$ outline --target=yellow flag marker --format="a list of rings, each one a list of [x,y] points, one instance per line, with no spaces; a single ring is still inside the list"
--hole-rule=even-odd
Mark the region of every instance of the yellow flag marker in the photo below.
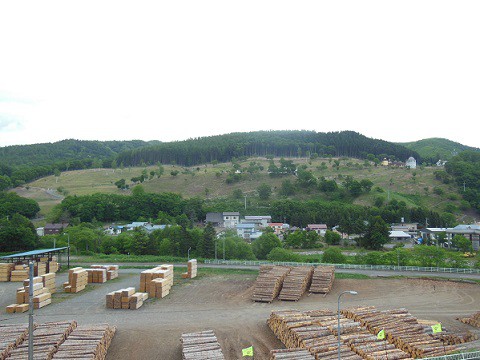
[[[437,323],[439,324],[432,325],[431,327],[434,334],[440,332],[442,332],[442,328],[441,323]]]
[[[385,339],[385,333],[383,328],[382,330],[378,332],[377,336],[377,340],[378,339],[380,340]]]
[[[242,356],[253,356],[253,346],[250,346],[250,347],[243,349],[242,350]]]

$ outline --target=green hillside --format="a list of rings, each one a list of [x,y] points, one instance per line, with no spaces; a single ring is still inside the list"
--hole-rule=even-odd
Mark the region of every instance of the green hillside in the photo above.
[[[400,144],[409,149],[418,153],[424,161],[434,165],[439,160],[448,160],[462,151],[480,151],[480,149],[467,146],[461,144],[444,138],[430,138],[413,142],[401,143]]]

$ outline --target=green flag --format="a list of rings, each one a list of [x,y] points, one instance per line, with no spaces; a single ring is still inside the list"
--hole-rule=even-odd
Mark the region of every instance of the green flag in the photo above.
[[[242,356],[252,356],[253,358],[253,346],[250,346],[250,347],[242,349]]]
[[[377,336],[377,340],[378,339],[380,340],[385,339],[385,333],[383,328],[382,330],[378,332]]]
[[[434,334],[440,332],[442,332],[442,328],[441,323],[437,323],[437,324],[431,326],[432,330]]]

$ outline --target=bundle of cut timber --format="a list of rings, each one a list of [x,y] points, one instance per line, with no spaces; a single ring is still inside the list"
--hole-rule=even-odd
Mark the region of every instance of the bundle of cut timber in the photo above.
[[[173,265],[169,264],[165,264],[156,267],[152,269],[146,270],[141,273],[140,284],[140,292],[149,292],[149,297],[162,298],[169,294],[170,290],[173,285]]]
[[[76,293],[84,290],[88,282],[88,274],[86,270],[81,267],[77,267],[69,270],[68,281],[63,284],[65,292],[70,293]]]
[[[47,270],[47,263],[45,262],[43,262],[39,261],[41,262],[36,262],[34,265],[34,276],[40,276],[46,274]]]
[[[3,325],[0,324],[0,360],[6,359],[11,351],[16,347],[23,342],[28,335],[28,327],[24,325],[16,325],[18,324],[7,325],[9,324]],[[36,324],[34,324],[35,329]]]
[[[311,266],[300,266],[298,267],[293,267],[291,271],[288,273],[283,282],[282,288],[279,295],[279,299],[282,300],[298,301],[301,297],[307,290],[310,285],[314,268]]]
[[[186,273],[182,273],[182,278],[195,278],[197,275],[197,260],[195,259],[191,259],[193,260],[189,260],[187,264],[187,271]]]
[[[41,308],[51,303],[51,293],[48,288],[44,286],[43,280],[43,276],[33,277],[33,298],[34,308],[37,309]],[[16,294],[16,303],[9,305],[6,309],[7,313],[22,313],[28,311],[29,307],[29,295],[30,283],[29,279],[23,281],[23,288],[18,288]]]
[[[93,268],[91,269],[86,269],[88,276],[88,283],[103,283],[107,281],[107,270],[105,269],[97,268]]]
[[[117,291],[110,293],[106,295],[106,307],[112,309],[137,309],[142,306],[144,301],[148,299],[148,293],[144,293],[136,292],[134,287],[128,287],[130,288],[121,289]]]
[[[58,272],[59,268],[59,265],[57,261],[57,257],[56,256],[52,256],[51,260],[47,262],[47,272],[50,273],[54,273]]]
[[[211,330],[200,332],[182,334],[181,338],[182,348],[182,360],[224,360],[225,358],[223,354],[219,343],[213,331]]]
[[[24,280],[29,278],[29,273],[28,266],[24,264],[14,265],[14,270],[11,271],[11,277],[10,281],[15,282],[23,282]]]
[[[317,266],[314,271],[312,278],[311,286],[309,291],[313,293],[322,293],[326,294],[330,292],[333,285],[334,280],[335,276],[335,266]]]
[[[51,294],[56,293],[56,276],[55,272],[51,272],[41,276],[44,287],[48,289]]]
[[[475,327],[479,327],[480,329],[480,312],[476,312],[469,317],[461,318],[459,318],[457,319],[463,323],[468,324]]]
[[[252,298],[253,301],[262,302],[272,302],[278,295],[282,287],[284,279],[291,270],[291,267],[277,266],[264,266],[266,265],[260,267],[260,271],[254,286],[254,290]]]
[[[289,349],[271,350],[270,353],[270,360],[315,360],[315,357],[308,351],[309,350],[296,348],[297,349]]]
[[[92,265],[91,268],[94,269],[105,269],[106,271],[106,280],[108,281],[113,279],[118,278],[119,265]]]
[[[53,355],[52,359],[68,359],[101,360],[105,359],[107,354],[108,349],[116,331],[115,327],[104,324],[95,325],[77,326],[64,342],[59,347],[57,352]]]
[[[14,268],[14,264],[12,263],[0,263],[0,282],[6,282],[10,281],[11,275],[11,273]]]
[[[53,355],[77,325],[76,321],[68,321],[66,322],[51,322],[37,325],[34,331],[33,343],[34,359],[51,359]],[[28,359],[28,332],[24,339],[25,340],[14,349],[10,351],[10,355],[7,359],[18,360]]]

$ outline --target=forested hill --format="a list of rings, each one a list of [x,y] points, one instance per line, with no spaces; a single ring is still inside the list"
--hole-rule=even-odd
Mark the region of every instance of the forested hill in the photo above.
[[[417,152],[400,145],[385,141],[369,138],[352,131],[322,133],[313,131],[257,131],[259,132],[237,133],[205,137],[176,142],[162,143],[157,145],[125,151],[118,155],[117,163],[126,166],[161,163],[166,164],[176,164],[188,166],[215,161],[222,162],[229,161],[234,158],[271,155],[277,157],[302,157],[315,155],[322,156],[326,155],[365,158],[371,153],[377,158],[386,157],[403,161],[412,156],[419,160],[420,156]]]
[[[399,144],[419,153],[423,160],[424,161],[433,164],[440,160],[449,160],[456,155],[464,151],[471,151],[480,152],[480,149],[471,147],[443,138],[430,138],[413,142],[403,143],[399,143]]]

